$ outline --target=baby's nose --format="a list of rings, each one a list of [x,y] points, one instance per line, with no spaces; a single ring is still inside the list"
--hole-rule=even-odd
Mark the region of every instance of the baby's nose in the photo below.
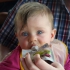
[[[30,42],[33,42],[37,40],[37,37],[35,36],[30,36],[29,39]]]

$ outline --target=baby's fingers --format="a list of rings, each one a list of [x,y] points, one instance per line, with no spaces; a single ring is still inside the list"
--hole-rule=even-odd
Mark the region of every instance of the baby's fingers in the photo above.
[[[26,59],[22,58],[20,59],[22,64],[22,68],[25,70],[29,70],[26,65],[25,60]]]
[[[59,63],[55,62],[51,64],[53,67],[58,68],[58,70],[64,70],[63,66]]]
[[[36,66],[35,65],[32,61],[29,53],[28,53],[25,58],[25,61],[27,66],[29,70],[41,70]]]
[[[39,54],[37,54],[36,56],[35,54],[34,61],[34,62],[39,69],[44,70],[59,70],[57,69],[43,60],[41,59]]]

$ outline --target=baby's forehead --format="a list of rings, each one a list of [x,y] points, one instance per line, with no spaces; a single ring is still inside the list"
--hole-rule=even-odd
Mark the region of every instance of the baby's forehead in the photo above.
[[[21,27],[21,31],[36,31],[40,30],[43,31],[47,29],[51,30],[51,26],[47,26],[49,25],[45,26],[46,25],[42,26],[44,25],[38,25],[33,27],[29,26],[29,28],[26,24],[24,27]]]
[[[19,23],[17,24],[21,25],[22,28],[26,27],[27,25],[31,26],[29,25],[34,25],[35,23],[35,26],[38,25],[36,26],[40,25],[38,26],[44,25],[45,22],[47,26],[48,25],[51,25],[52,23],[51,24],[50,20],[47,15],[43,14],[42,15],[40,14],[31,16],[29,18],[28,17],[26,23],[24,23],[24,20],[19,19],[18,21]]]

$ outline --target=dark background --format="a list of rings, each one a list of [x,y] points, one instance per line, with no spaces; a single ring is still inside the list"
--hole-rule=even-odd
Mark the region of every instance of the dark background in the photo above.
[[[0,29],[1,27],[2,26],[5,19],[6,19],[7,15],[1,13],[3,12],[7,12],[8,14],[9,10],[11,10],[14,5],[15,5],[18,0],[4,0],[0,1]]]
[[[5,0],[3,1],[4,0],[0,1],[0,12],[8,12],[15,4],[18,0]]]

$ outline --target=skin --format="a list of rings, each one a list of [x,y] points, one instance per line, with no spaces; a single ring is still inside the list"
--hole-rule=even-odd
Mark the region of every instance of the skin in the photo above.
[[[27,19],[27,23],[25,27],[21,29],[22,23],[21,21],[18,21],[17,26],[17,30],[16,35],[18,39],[20,47],[23,49],[30,49],[31,47],[36,45],[40,47],[41,46],[45,44],[46,43],[48,43],[50,46],[50,42],[53,41],[53,40],[55,36],[56,30],[54,29],[52,30],[50,21],[49,20],[47,16],[45,15],[35,15],[37,16],[30,17]],[[24,68],[24,70],[64,70],[62,66],[63,65],[61,65],[58,63],[54,63],[51,65],[50,65],[40,58],[40,55],[38,54],[34,56],[34,60],[32,61],[30,57],[30,55],[28,52],[25,58],[21,58],[21,61]]]
[[[34,58],[34,64],[32,61],[30,57],[30,54],[27,54],[26,57],[21,59],[22,64],[24,68],[24,70],[64,70],[63,66],[60,64],[56,62],[53,62],[51,65],[47,63],[43,60],[41,59],[39,54],[35,55]]]
[[[28,18],[26,26],[21,30],[20,31],[21,27],[21,23],[23,22],[18,21],[17,26],[18,30],[17,28],[17,33],[16,34],[19,42],[19,46],[20,45],[22,49],[30,49],[31,47],[36,45],[40,47],[41,46],[45,44],[46,43],[48,43],[50,46],[50,42],[53,41],[53,40],[55,36],[56,30],[54,29],[52,30],[50,21],[49,20],[47,16],[43,15],[38,15],[36,16],[30,17]],[[20,24],[19,25],[19,23],[20,23]],[[24,46],[23,47],[23,45],[24,45]]]

